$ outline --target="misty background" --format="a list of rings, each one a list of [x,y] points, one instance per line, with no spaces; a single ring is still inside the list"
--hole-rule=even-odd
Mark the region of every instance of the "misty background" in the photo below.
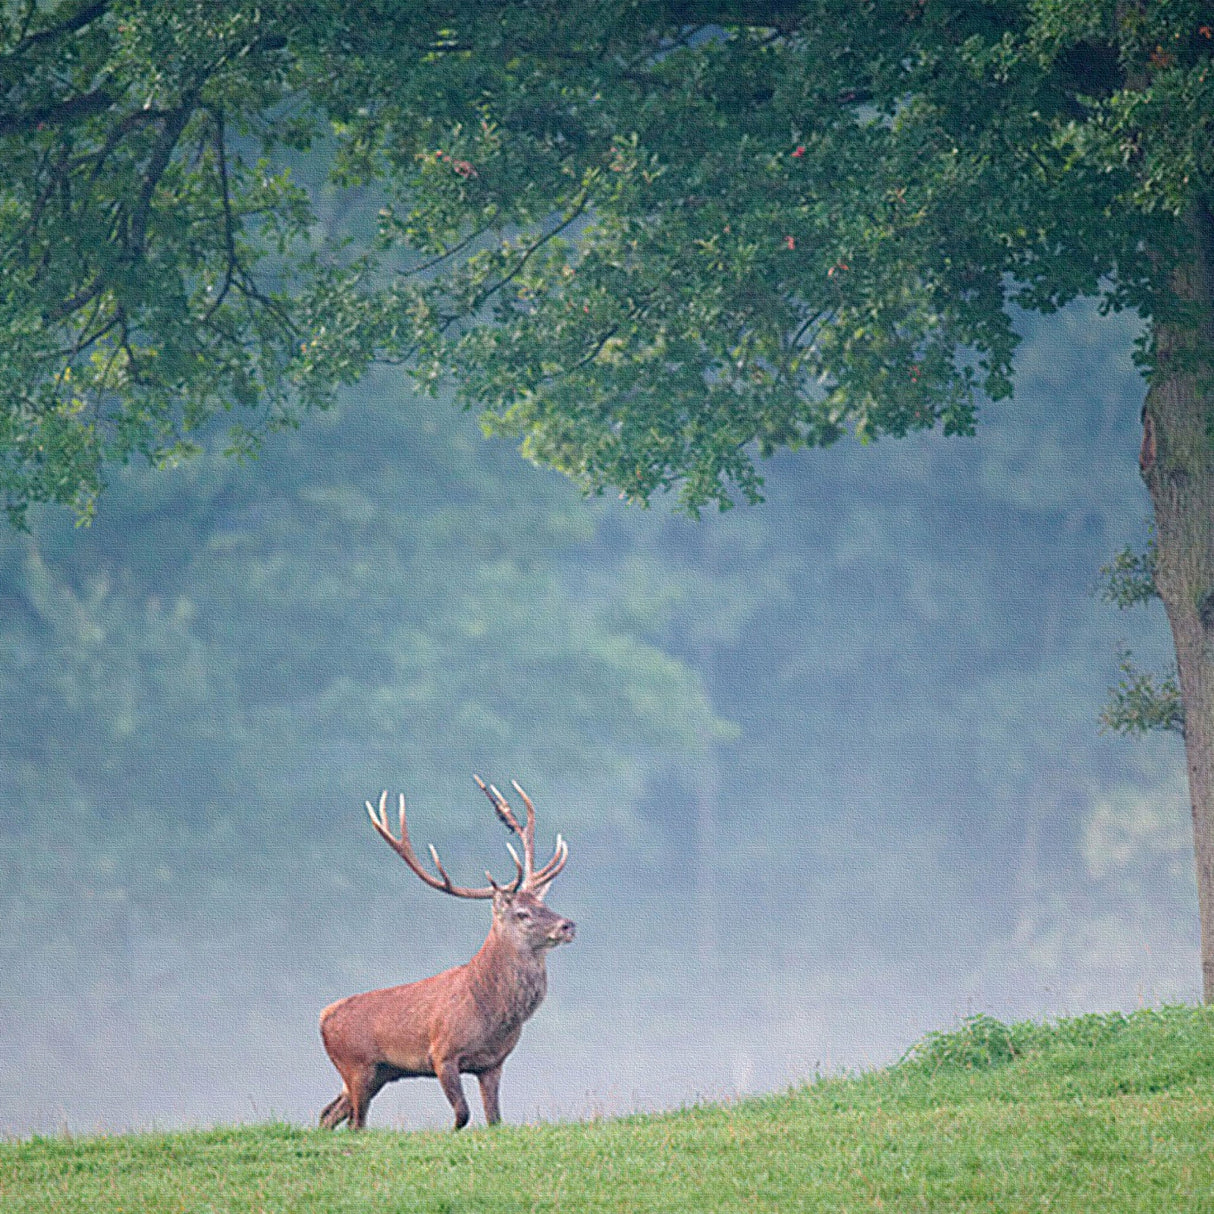
[[[1143,385],[1130,360],[1134,323],[1080,306],[1024,324],[1015,401],[985,410],[976,439],[913,438],[780,455],[765,466],[767,502],[698,521],[592,498],[479,434],[475,419],[409,392],[398,373],[381,371],[247,466],[212,455],[167,473],[131,468],[111,489],[90,529],[53,510],[32,514],[32,535],[0,534],[0,1133],[113,1130],[283,1118],[309,1125],[340,1085],[316,1034],[319,1009],[344,994],[416,979],[469,958],[487,932],[488,909],[426,889],[371,831],[362,801],[403,790],[415,844],[435,843],[455,881],[512,871],[502,832],[470,774],[523,784],[537,803],[542,859],[560,830],[572,851],[549,902],[579,923],[576,943],[551,955],[549,995],[504,1070],[504,1118],[580,1117],[781,1088],[820,1073],[889,1062],[922,1034],[978,1010],[1011,1020],[1199,998],[1197,922],[1183,755],[1179,739],[1101,737],[1097,723],[1124,642],[1144,665],[1166,666],[1170,650],[1162,608],[1120,613],[1092,594],[1100,565],[1145,535],[1149,504],[1135,467]],[[450,1113],[434,1080],[389,1086],[371,1109],[371,1125],[447,1125]]]

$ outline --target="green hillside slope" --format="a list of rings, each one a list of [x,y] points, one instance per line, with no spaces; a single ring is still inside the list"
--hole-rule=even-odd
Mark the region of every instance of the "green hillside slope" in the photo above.
[[[204,1211],[211,1214],[279,1212],[516,1211],[1102,1211],[1214,1211],[1214,1009],[1174,1008],[1080,1018],[1045,1026],[972,1018],[954,1033],[929,1035],[897,1066],[857,1077],[824,1079],[781,1095],[660,1115],[464,1132],[330,1134],[282,1125],[90,1139],[43,1138],[0,1145],[0,1207],[6,1214]]]

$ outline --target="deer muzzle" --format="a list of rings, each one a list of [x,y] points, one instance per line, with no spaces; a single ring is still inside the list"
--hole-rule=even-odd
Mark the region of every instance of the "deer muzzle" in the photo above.
[[[549,934],[549,939],[554,946],[572,942],[576,933],[576,925],[572,920],[561,919],[553,928]]]

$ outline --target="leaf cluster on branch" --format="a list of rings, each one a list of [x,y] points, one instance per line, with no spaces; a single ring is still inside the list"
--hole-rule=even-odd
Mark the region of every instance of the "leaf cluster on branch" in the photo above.
[[[1141,735],[1157,731],[1184,734],[1184,707],[1175,671],[1156,674],[1137,668],[1129,650],[1122,650],[1119,663],[1121,676],[1116,686],[1110,689],[1109,700],[1099,716],[1100,731],[1131,735]]]
[[[1156,600],[1159,596],[1155,583],[1155,569],[1157,558],[1157,546],[1153,536],[1142,551],[1127,546],[1118,552],[1109,563],[1101,567],[1098,593],[1103,601],[1122,609]]]

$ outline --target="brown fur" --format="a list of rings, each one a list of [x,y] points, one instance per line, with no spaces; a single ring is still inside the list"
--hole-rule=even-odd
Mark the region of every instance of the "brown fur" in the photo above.
[[[455,1129],[463,1128],[470,1116],[460,1080],[461,1073],[477,1075],[487,1123],[500,1121],[498,1094],[502,1064],[518,1042],[524,1022],[535,1012],[547,992],[546,955],[549,949],[573,939],[576,925],[545,907],[540,896],[521,888],[517,893],[503,887],[493,895],[493,924],[481,949],[469,962],[421,981],[350,996],[325,1008],[320,1017],[321,1036],[327,1053],[343,1079],[343,1091],[320,1113],[320,1125],[333,1129],[346,1120],[355,1129],[364,1127],[370,1100],[388,1081],[413,1076],[436,1076],[455,1113]]]

